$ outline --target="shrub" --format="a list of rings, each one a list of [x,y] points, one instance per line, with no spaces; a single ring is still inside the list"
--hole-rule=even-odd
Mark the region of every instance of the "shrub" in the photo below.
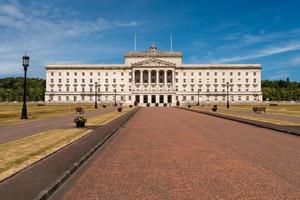
[[[118,112],[122,112],[122,107],[118,107],[117,111],[118,109]]]
[[[166,107],[167,107],[167,103],[164,103],[163,106]]]
[[[87,118],[86,118],[83,116],[76,116],[74,119],[74,123],[75,123],[77,128],[85,127],[85,123],[87,122]]]
[[[155,106],[158,107],[160,105],[157,103],[155,103]]]
[[[106,105],[102,105],[103,108],[106,108]]]
[[[130,105],[128,106],[131,108],[134,106]]]
[[[218,108],[217,109],[217,105],[213,105],[212,110],[214,112],[216,112]]]
[[[150,107],[150,103],[147,103],[146,106],[149,107]]]

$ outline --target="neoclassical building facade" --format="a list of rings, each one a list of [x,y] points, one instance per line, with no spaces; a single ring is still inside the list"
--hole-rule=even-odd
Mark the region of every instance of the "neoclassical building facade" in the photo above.
[[[121,103],[127,105],[136,102],[140,105],[145,105],[149,102],[151,106],[157,103],[161,105],[165,103],[172,105],[177,103],[184,104],[190,104],[223,103],[227,101],[227,95],[231,103],[242,103],[257,102],[262,100],[261,85],[261,64],[182,64],[182,52],[171,52],[159,51],[154,43],[152,44],[148,51],[132,52],[126,52],[124,58],[125,64],[50,64],[46,66],[46,89],[45,98],[46,102],[93,102],[96,100],[100,103]]]

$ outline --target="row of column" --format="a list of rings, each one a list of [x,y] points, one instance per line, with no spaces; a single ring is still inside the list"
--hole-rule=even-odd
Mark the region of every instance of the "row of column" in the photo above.
[[[173,83],[174,75],[173,71],[171,70],[134,70],[133,73],[133,78],[134,83],[142,83],[146,84],[155,83],[155,84],[162,83],[164,84],[169,83]]]

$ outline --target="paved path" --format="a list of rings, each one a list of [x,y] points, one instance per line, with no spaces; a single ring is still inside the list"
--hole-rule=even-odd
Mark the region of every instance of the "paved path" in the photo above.
[[[84,168],[79,171],[76,179],[76,175],[53,197],[58,200],[63,195],[63,199],[173,199],[284,199],[300,199],[300,137],[232,121],[174,108],[142,108],[102,151],[98,152],[96,157]]]
[[[72,113],[74,114],[70,114],[63,116],[47,118],[49,119],[43,119],[35,121],[29,122],[13,125],[1,125],[0,128],[0,144],[4,143],[29,136],[33,135],[40,132],[45,131],[52,129],[61,128],[74,127],[73,120],[76,115],[76,114]],[[85,115],[87,118],[99,115],[99,114],[111,111],[116,108],[106,108],[104,109],[100,109],[86,112]]]

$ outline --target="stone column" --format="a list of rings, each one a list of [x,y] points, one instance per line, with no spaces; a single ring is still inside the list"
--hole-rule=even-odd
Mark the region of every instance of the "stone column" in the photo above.
[[[135,70],[132,70],[132,74],[131,78],[132,80],[132,84],[135,84]]]
[[[159,82],[159,70],[157,70],[156,73],[156,83],[158,86]]]
[[[164,70],[164,84],[166,87],[167,83],[167,72],[168,71]]]
[[[140,70],[140,83],[143,84],[143,70]]]
[[[148,69],[148,85],[150,85],[151,81],[151,70],[149,71]]]

